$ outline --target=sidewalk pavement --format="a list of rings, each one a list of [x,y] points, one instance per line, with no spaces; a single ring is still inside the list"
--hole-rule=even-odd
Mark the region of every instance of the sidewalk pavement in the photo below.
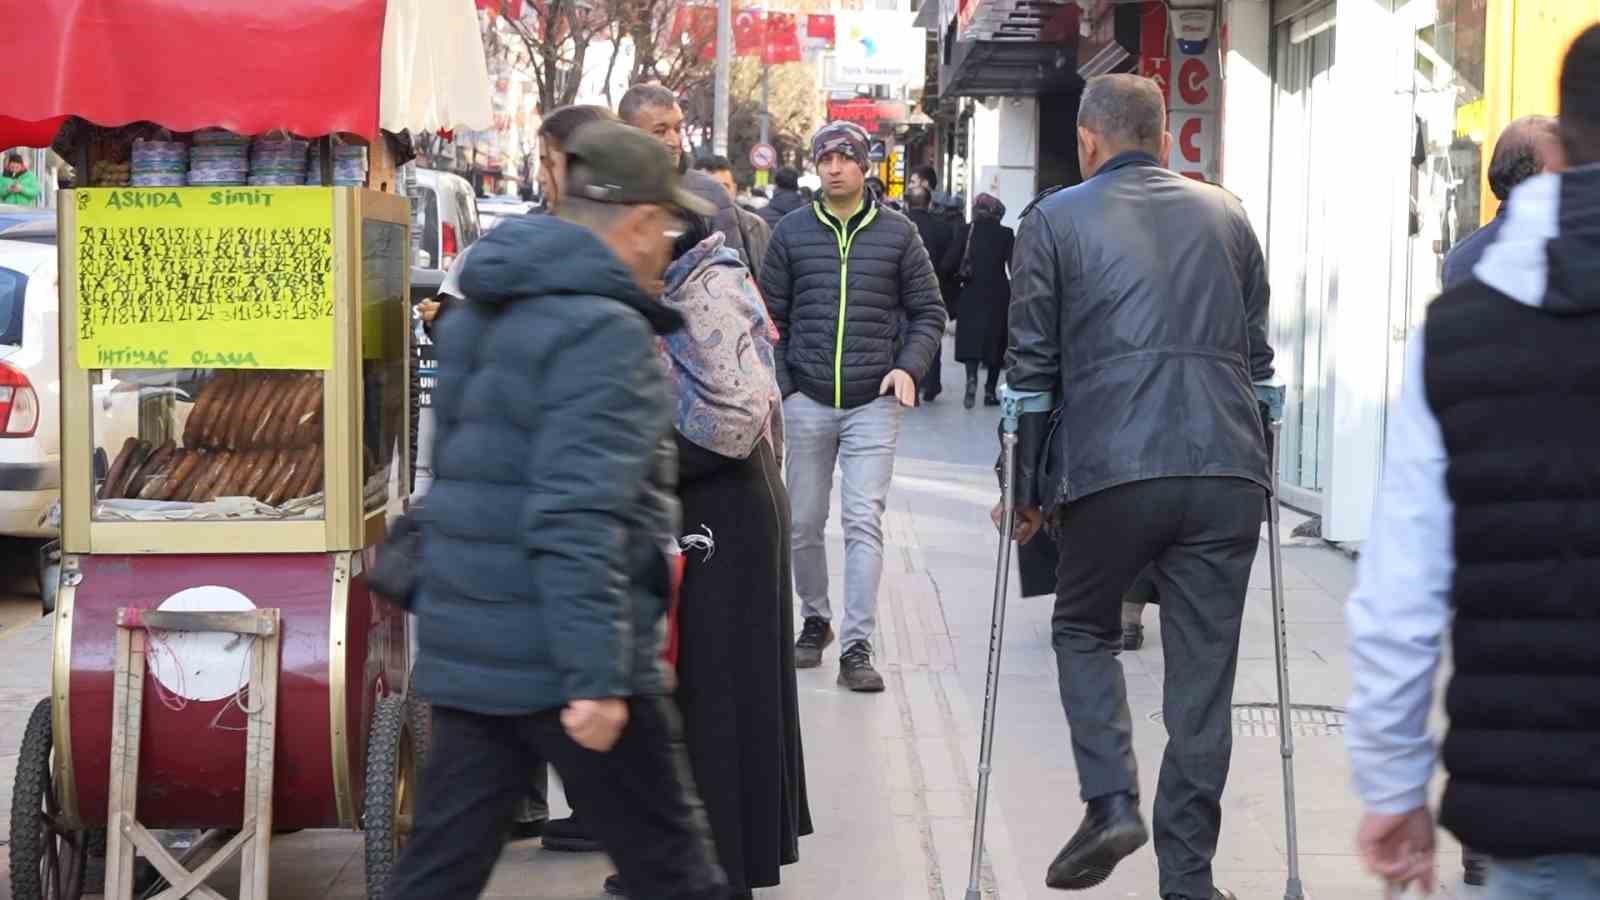
[[[995,410],[961,410],[958,366],[946,363],[951,382],[939,402],[908,415],[886,525],[886,561],[876,650],[889,690],[881,695],[854,695],[835,687],[835,647],[822,668],[799,673],[810,804],[818,833],[801,841],[801,862],[785,869],[782,887],[756,892],[764,900],[960,900],[965,894],[997,537],[987,515],[994,500]],[[1002,668],[983,895],[1006,900],[1063,896],[1042,886],[1046,866],[1079,823],[1082,812],[1049,640],[1050,598],[1017,599],[1014,578]],[[1280,760],[1269,714],[1243,712],[1264,723],[1242,725],[1236,741],[1216,865],[1218,883],[1251,900],[1282,897],[1286,870]],[[1343,707],[1351,681],[1342,604],[1353,579],[1353,562],[1317,541],[1287,542],[1300,517],[1285,512],[1284,535],[1291,681],[1295,703]],[[1378,897],[1380,887],[1363,873],[1352,848],[1359,810],[1337,726],[1296,740],[1302,862],[1306,891],[1317,900]],[[363,897],[361,837],[341,832],[306,832],[274,842],[273,895],[284,900]],[[507,846],[487,896],[591,900],[610,870],[603,856],[548,853],[532,840]],[[38,626],[0,641],[0,789],[9,784],[16,742],[32,698],[44,696],[48,682],[48,632]],[[1165,669],[1156,611],[1147,611],[1145,649],[1123,655],[1147,818],[1166,734],[1157,718]],[[1265,543],[1253,571],[1235,698],[1236,704],[1268,703],[1277,697]],[[1107,883],[1081,897],[1156,897],[1156,863],[1148,846],[1119,867]],[[1441,832],[1443,897],[1476,896],[1461,885],[1458,850]],[[830,562],[837,592],[842,571],[842,538],[836,523],[830,531]],[[4,829],[9,795],[0,796],[0,829]]]

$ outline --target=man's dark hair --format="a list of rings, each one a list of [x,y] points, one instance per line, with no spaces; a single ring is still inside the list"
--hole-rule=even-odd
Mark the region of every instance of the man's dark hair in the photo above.
[[[799,173],[796,169],[785,167],[777,170],[774,176],[774,184],[779,189],[791,191],[797,191],[799,187]]]
[[[923,165],[917,167],[912,170],[913,175],[919,177],[926,182],[930,191],[938,189],[939,180],[937,172],[933,166],[929,165]]]
[[[716,173],[734,170],[731,162],[726,156],[715,155],[711,156],[704,156],[698,159],[695,166],[697,170],[710,173]]]
[[[556,109],[542,119],[539,129],[539,134],[553,139],[564,147],[572,136],[582,126],[596,121],[611,120],[616,118],[608,108],[596,105],[572,105]]]
[[[1573,43],[1565,58],[1560,81],[1560,116],[1559,129],[1568,167],[1577,167],[1600,162],[1600,24],[1589,26]]]
[[[904,194],[906,206],[911,209],[930,209],[932,201],[932,196],[930,190],[920,187],[908,187]]]
[[[1502,202],[1508,199],[1513,189],[1528,179],[1544,171],[1548,162],[1541,157],[1541,150],[1547,140],[1558,134],[1556,119],[1544,116],[1528,116],[1512,122],[1497,140],[1488,171],[1488,183],[1494,196]]]
[[[1165,103],[1160,89],[1152,79],[1133,74],[1100,75],[1089,80],[1081,98],[1077,124],[1123,149],[1138,149],[1159,155],[1166,122]]]
[[[617,114],[625,123],[634,124],[642,109],[670,107],[679,105],[679,99],[675,93],[659,84],[653,83],[636,84],[625,93],[618,105]]]

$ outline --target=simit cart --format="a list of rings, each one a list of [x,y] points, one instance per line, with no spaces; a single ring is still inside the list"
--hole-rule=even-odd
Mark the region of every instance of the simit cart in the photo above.
[[[378,894],[411,821],[412,783],[426,743],[424,710],[409,698],[406,618],[367,590],[366,575],[395,499],[407,491],[410,208],[396,189],[393,150],[394,115],[427,111],[412,127],[448,127],[449,102],[420,101],[410,71],[440,71],[420,58],[459,37],[476,46],[474,125],[489,109],[476,19],[468,1],[292,0],[266,8],[176,18],[155,16],[88,16],[61,9],[47,25],[76,32],[37,73],[50,86],[17,92],[55,104],[24,116],[36,129],[56,114],[80,174],[116,169],[98,162],[129,158],[128,132],[91,123],[159,122],[199,160],[227,156],[228,132],[371,135],[372,169],[361,186],[86,186],[60,194],[62,573],[56,612],[51,696],[33,710],[17,764],[10,843],[13,897],[76,900],[93,861],[104,854],[107,897],[130,898],[136,859],[155,865],[170,896],[219,896],[203,882],[224,860],[241,860],[241,897],[265,900],[271,835],[310,827],[365,830],[369,892]],[[93,71],[100,40],[152,42],[148,55],[116,57],[116,64],[150,71]],[[182,93],[153,82],[146,91],[96,93],[99,85],[170,81],[174,67],[163,46],[180,47],[191,64]],[[175,828],[205,834],[179,857],[151,835]],[[196,78],[201,56],[230,78]],[[408,96],[389,97],[390,70],[401,73]],[[339,60],[307,74],[301,64],[310,57]]]

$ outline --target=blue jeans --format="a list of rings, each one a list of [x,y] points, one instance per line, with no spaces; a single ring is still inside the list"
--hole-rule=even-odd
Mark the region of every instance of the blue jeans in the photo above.
[[[1496,858],[1489,860],[1486,900],[1583,900],[1600,897],[1600,855],[1572,854],[1545,856],[1513,860]]]
[[[796,589],[802,601],[802,616],[832,620],[825,537],[836,464],[840,471],[843,528],[845,540],[845,594],[842,620],[838,629],[841,649],[872,638],[875,633],[877,598],[883,566],[882,519],[891,482],[903,409],[894,397],[882,397],[862,407],[843,410],[824,405],[797,392],[784,401],[787,483],[792,509],[792,560]]]

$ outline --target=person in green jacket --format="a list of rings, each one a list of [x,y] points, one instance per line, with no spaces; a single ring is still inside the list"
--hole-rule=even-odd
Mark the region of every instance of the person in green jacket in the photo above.
[[[21,154],[13,152],[6,159],[3,175],[0,175],[0,204],[23,206],[33,206],[39,194],[39,186],[36,176],[28,169],[26,161]]]

